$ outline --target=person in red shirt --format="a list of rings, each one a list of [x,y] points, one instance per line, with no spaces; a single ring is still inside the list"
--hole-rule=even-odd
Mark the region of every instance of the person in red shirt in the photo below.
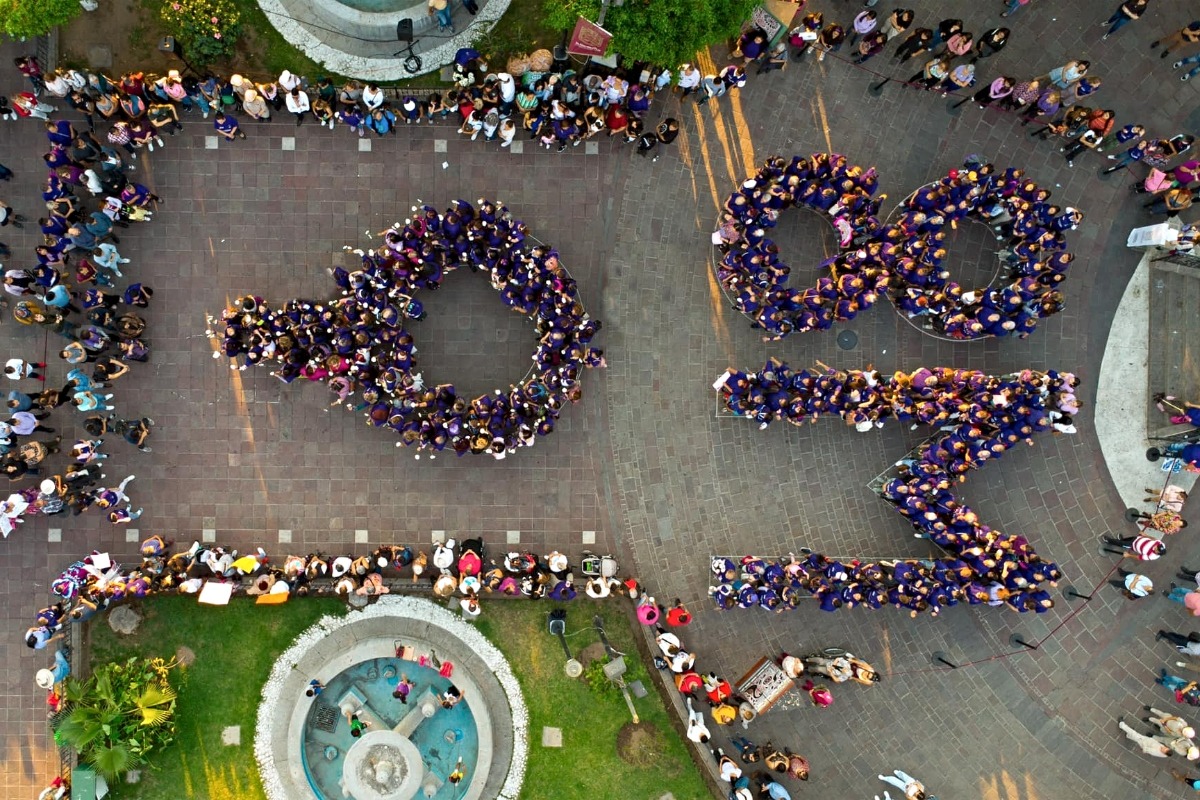
[[[676,627],[688,625],[692,620],[692,615],[683,605],[679,599],[674,599],[674,605],[666,613],[667,623],[671,626]]]

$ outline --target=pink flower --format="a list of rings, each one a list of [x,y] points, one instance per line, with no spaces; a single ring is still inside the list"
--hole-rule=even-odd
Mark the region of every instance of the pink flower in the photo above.
[[[215,25],[216,24],[218,24],[218,18],[214,16],[214,17],[211,18],[211,22]]]
[[[214,38],[219,40],[220,38],[221,40],[221,35],[218,31],[217,33],[214,33]]]
[[[181,5],[178,3],[172,3],[172,9],[176,11],[178,11],[181,9]]]

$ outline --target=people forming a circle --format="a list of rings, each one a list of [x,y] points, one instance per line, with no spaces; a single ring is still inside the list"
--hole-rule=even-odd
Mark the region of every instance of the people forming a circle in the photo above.
[[[413,218],[384,232],[381,246],[361,253],[362,263],[358,270],[330,270],[343,296],[327,303],[295,298],[274,310],[260,297],[248,295],[223,312],[223,331],[209,330],[210,337],[222,336],[221,353],[235,360],[234,369],[272,363],[274,376],[289,384],[298,378],[325,382],[339,404],[364,412],[370,425],[395,431],[401,444],[439,452],[449,448],[458,455],[487,452],[497,459],[550,433],[564,405],[582,399],[581,370],[605,365],[603,352],[588,345],[602,325],[584,311],[575,283],[550,246],[528,243],[528,228],[499,203],[481,199],[476,206],[459,199],[444,214],[427,205],[416,209]],[[427,388],[416,369],[415,342],[405,322],[424,318],[425,312],[417,296],[420,289],[437,289],[447,273],[464,266],[486,274],[506,305],[533,320],[538,341],[531,374],[507,390],[472,398],[460,397],[451,383]]]
[[[750,317],[768,342],[793,333],[826,330],[836,322],[849,321],[888,291],[899,310],[938,335],[960,340],[1016,335],[1023,338],[1034,330],[1039,320],[1060,311],[1065,303],[1060,288],[1073,257],[1066,249],[1065,232],[1079,226],[1083,213],[1050,203],[1050,193],[1012,167],[999,174],[993,165],[974,160],[910,194],[901,205],[896,222],[882,224],[877,216],[886,195],[879,195],[876,170],[853,165],[840,154],[819,153],[790,160],[772,157],[728,199],[713,241],[721,253],[717,276],[739,310]],[[786,208],[806,207],[826,216],[837,231],[842,251],[820,263],[823,273],[814,286],[802,289],[787,285],[791,269],[768,234]],[[967,290],[954,281],[945,265],[947,230],[968,218],[987,223],[1006,247],[999,253],[1006,268],[1002,284]]]

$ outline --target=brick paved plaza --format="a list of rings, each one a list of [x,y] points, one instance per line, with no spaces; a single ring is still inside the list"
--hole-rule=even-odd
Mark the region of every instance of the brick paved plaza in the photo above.
[[[876,775],[898,767],[917,776],[942,800],[1173,797],[1184,791],[1166,775],[1170,762],[1143,757],[1118,736],[1117,719],[1170,700],[1150,679],[1174,654],[1151,635],[1159,625],[1188,631],[1183,610],[1158,598],[1130,604],[1106,588],[1086,605],[1064,599],[1043,618],[962,607],[913,621],[897,612],[713,612],[705,600],[710,554],[778,554],[804,547],[847,557],[916,556],[930,551],[865,485],[926,433],[892,428],[862,436],[829,419],[801,430],[718,417],[710,384],[727,366],[756,367],[773,354],[793,363],[897,369],[944,365],[1002,373],[1026,367],[1075,371],[1084,403],[1093,400],[1110,319],[1141,254],[1123,247],[1128,230],[1150,220],[1127,190],[1130,172],[1097,178],[1103,157],[1083,155],[1070,170],[1054,145],[1029,139],[1011,116],[889,86],[876,95],[864,70],[831,58],[756,77],[740,93],[699,108],[660,98],[650,114],[678,116],[684,132],[655,164],[608,140],[556,154],[527,145],[520,154],[458,137],[451,126],[412,127],[384,140],[284,121],[246,126],[249,140],[207,149],[208,124],[185,117],[185,131],[139,161],[137,177],[165,199],[151,224],[121,232],[127,272],[157,291],[147,315],[154,353],[117,387],[118,412],[154,417],[153,454],[140,454],[113,436],[108,478],[137,473],[130,495],[147,510],[134,531],[111,526],[97,514],[32,519],[0,545],[0,721],[0,796],[26,797],[52,774],[43,700],[32,675],[48,659],[19,640],[58,569],[95,547],[132,558],[139,539],[156,532],[183,542],[208,534],[240,548],[260,543],[273,553],[352,550],[389,542],[428,543],[433,531],[481,535],[496,552],[510,541],[537,551],[611,550],[663,600],[680,597],[699,613],[686,638],[706,666],[734,679],[761,656],[844,645],[889,673],[880,686],[836,691],[835,708],[772,711],[745,734],[799,750],[813,762],[813,779],[798,796],[852,799],[882,793]],[[247,291],[277,303],[292,296],[327,298],[335,290],[325,268],[344,262],[343,251],[405,216],[417,198],[437,206],[486,196],[501,200],[563,256],[601,330],[609,368],[586,374],[584,402],[565,412],[555,434],[506,459],[413,457],[311,386],[283,385],[262,370],[232,372],[205,336],[205,316]],[[730,188],[766,157],[830,149],[878,170],[891,203],[977,152],[1001,166],[1016,165],[1088,217],[1069,240],[1078,257],[1066,285],[1067,307],[1028,339],[952,344],[921,335],[884,302],[835,331],[765,345],[722,297],[708,264],[713,219]],[[1144,18],[1103,43],[1099,26],[1118,1],[1038,0],[1012,18],[1013,44],[978,66],[980,76],[1042,74],[1072,58],[1087,58],[1105,83],[1095,103],[1162,136],[1197,131],[1200,79],[1184,85],[1147,44],[1191,20],[1195,2],[1156,0]],[[1098,554],[1097,536],[1129,533],[1085,405],[1076,437],[1048,436],[972,476],[961,493],[994,528],[1026,534],[1084,592],[1108,573],[1114,558]],[[482,277],[451,275],[414,330],[426,383],[450,381],[472,392],[504,387],[525,375],[535,343],[529,325],[504,308]],[[39,123],[0,123],[0,160],[18,173],[0,197],[36,220],[45,140]],[[796,281],[807,282],[831,237],[813,214],[793,212],[778,230]],[[959,15],[976,34],[1001,23],[1002,4],[928,0],[917,7],[918,26]],[[963,282],[987,273],[993,242],[970,224],[957,233],[951,257]],[[7,354],[38,357],[59,344],[7,319],[0,330]],[[1164,587],[1180,563],[1196,564],[1200,549],[1185,531],[1148,573]],[[34,244],[30,228],[3,231],[14,255],[5,266],[23,267]],[[1007,656],[1014,631],[1034,641],[1055,630],[1038,652]],[[903,79],[919,67],[880,56],[866,65]],[[809,4],[849,22],[859,3],[815,0]],[[71,438],[83,418],[64,408],[50,422]],[[934,669],[929,655],[938,649],[964,665],[956,671]],[[859,335],[855,350],[839,350],[835,333],[847,327]],[[18,74],[4,67],[0,93],[17,92]],[[61,362],[51,365],[51,384],[66,374]]]

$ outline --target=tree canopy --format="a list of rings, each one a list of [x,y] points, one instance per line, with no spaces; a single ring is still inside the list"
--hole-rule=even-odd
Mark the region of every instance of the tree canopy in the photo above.
[[[30,38],[42,35],[58,26],[67,24],[81,12],[82,8],[78,0],[0,0],[0,31],[16,39]]]
[[[611,49],[627,58],[673,69],[681,63],[692,60],[697,52],[706,46],[734,36],[759,0],[625,0],[624,6],[609,6],[603,27],[613,34]],[[550,26],[566,30],[572,29],[578,16],[597,21],[602,0],[547,0],[544,7]]]

